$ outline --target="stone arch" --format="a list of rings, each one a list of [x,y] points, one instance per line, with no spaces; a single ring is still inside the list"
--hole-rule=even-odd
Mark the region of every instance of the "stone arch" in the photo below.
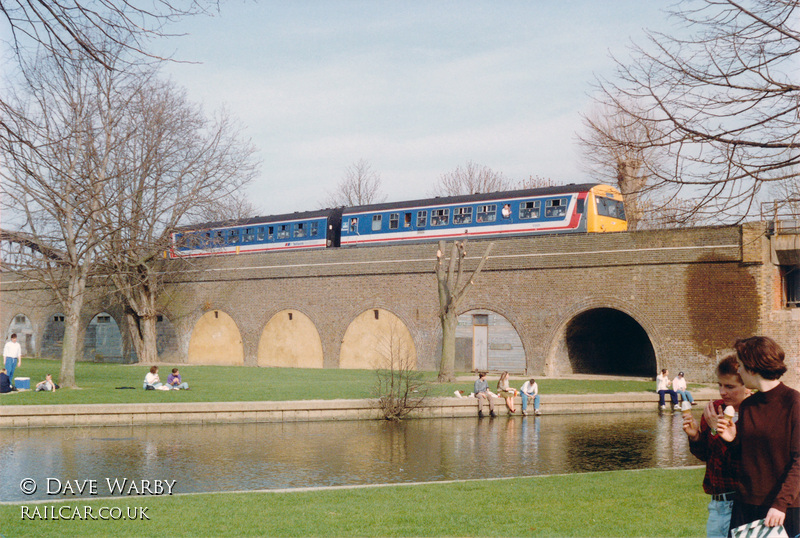
[[[411,334],[405,323],[398,316],[387,310],[380,308],[366,310],[358,315],[350,324],[345,333],[340,350],[339,367],[351,369],[373,369],[383,367],[389,357],[407,362],[411,369],[416,369],[417,361],[415,345]]]
[[[456,370],[465,371],[479,370],[508,371],[512,373],[525,373],[527,369],[526,353],[518,331],[509,319],[501,313],[488,309],[472,309],[459,314],[456,332]]]
[[[614,299],[595,299],[583,302],[567,314],[551,338],[545,366],[545,375],[554,375],[580,373],[653,377],[657,369],[658,345],[659,338],[654,333],[654,328],[630,306]]]
[[[11,334],[17,334],[17,341],[21,346],[21,350],[22,356],[30,356],[35,354],[35,334],[31,320],[25,313],[17,313],[12,318],[7,331],[5,341],[9,339]]]
[[[275,367],[322,368],[323,363],[322,341],[315,325],[311,319],[303,313],[293,309],[285,309],[273,315],[263,329],[259,342],[257,356],[257,366]]]
[[[120,363],[124,362],[123,339],[118,323],[112,315],[104,311],[97,314],[93,317],[86,327],[84,335],[83,354],[83,360],[98,362],[111,362]]]
[[[60,358],[62,351],[63,341],[65,330],[65,315],[59,311],[48,316],[42,336],[41,351],[40,355],[45,358]]]
[[[231,365],[240,366],[244,364],[244,349],[241,334],[234,320],[227,314],[220,310],[214,310],[204,313],[193,327],[189,343],[188,356],[188,363],[195,364]]]

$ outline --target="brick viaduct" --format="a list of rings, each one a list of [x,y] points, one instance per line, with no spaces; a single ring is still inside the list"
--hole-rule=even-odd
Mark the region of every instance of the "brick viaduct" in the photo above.
[[[507,369],[539,376],[585,373],[654,376],[657,368],[684,370],[691,381],[712,381],[715,361],[738,338],[762,333],[772,336],[786,348],[790,369],[784,380],[796,386],[800,380],[800,310],[784,308],[780,254],[766,222],[745,225],[609,234],[552,235],[496,240],[492,256],[464,301],[457,370],[473,370],[471,319],[489,319],[489,330],[505,336],[489,342],[489,369]],[[164,343],[160,359],[175,363],[342,368],[375,366],[380,358],[395,353],[410,357],[419,369],[436,370],[441,339],[434,267],[437,245],[425,244],[254,254],[167,262],[165,291],[160,299]],[[59,312],[46,290],[7,274],[0,289],[0,326],[10,333],[16,320],[26,319],[32,355],[47,356],[48,333]],[[88,328],[95,315],[104,312],[124,328],[119,308],[94,289],[87,301],[83,323]],[[474,267],[486,247],[486,241],[470,241],[467,246],[469,268]],[[122,330],[123,356],[131,355]],[[400,351],[386,351],[398,341]]]

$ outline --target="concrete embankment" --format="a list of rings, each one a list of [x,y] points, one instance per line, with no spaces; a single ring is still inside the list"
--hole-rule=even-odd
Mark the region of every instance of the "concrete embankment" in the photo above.
[[[100,426],[111,426],[264,422],[300,422],[334,420],[375,420],[383,418],[376,399],[351,400],[328,400],[229,402],[148,404],[27,405],[0,405],[0,428]],[[568,395],[564,394],[541,394],[541,412],[546,415],[612,412],[658,412],[658,396],[651,392]],[[450,397],[446,398],[430,398],[411,415],[416,418],[439,418],[473,416],[477,415],[477,399]],[[705,388],[693,393],[699,405],[695,409],[701,408],[711,399],[719,396],[716,390]],[[502,399],[496,398],[494,407],[500,416],[506,415],[507,411]],[[517,397],[516,415],[521,415],[521,405]]]

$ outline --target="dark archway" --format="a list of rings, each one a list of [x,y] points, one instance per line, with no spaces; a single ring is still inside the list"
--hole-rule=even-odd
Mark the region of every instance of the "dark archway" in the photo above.
[[[618,310],[607,308],[598,308],[583,312],[571,320],[566,329],[566,341],[569,359],[573,373],[643,376],[651,377],[655,374],[657,366],[654,348],[647,334],[640,324],[630,316]]]

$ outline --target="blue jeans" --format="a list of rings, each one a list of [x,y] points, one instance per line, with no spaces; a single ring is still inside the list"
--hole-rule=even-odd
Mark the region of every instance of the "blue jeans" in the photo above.
[[[528,402],[530,396],[524,392],[521,392],[522,404],[522,410],[523,412],[527,410]],[[540,406],[540,401],[539,394],[536,394],[534,398],[534,410],[538,410]]]
[[[727,537],[730,527],[732,510],[734,501],[718,501],[710,500],[708,507],[707,536],[710,538]]]
[[[664,407],[665,403],[665,394],[669,394],[673,405],[677,405],[677,394],[671,389],[664,390],[658,390],[659,398],[659,405]]]
[[[13,384],[14,374],[15,369],[17,365],[17,359],[14,357],[5,357],[5,369],[7,370],[7,374],[11,383]]]
[[[690,392],[686,391],[676,391],[677,395],[681,396],[684,401],[688,401],[692,404],[694,402],[693,398]]]

